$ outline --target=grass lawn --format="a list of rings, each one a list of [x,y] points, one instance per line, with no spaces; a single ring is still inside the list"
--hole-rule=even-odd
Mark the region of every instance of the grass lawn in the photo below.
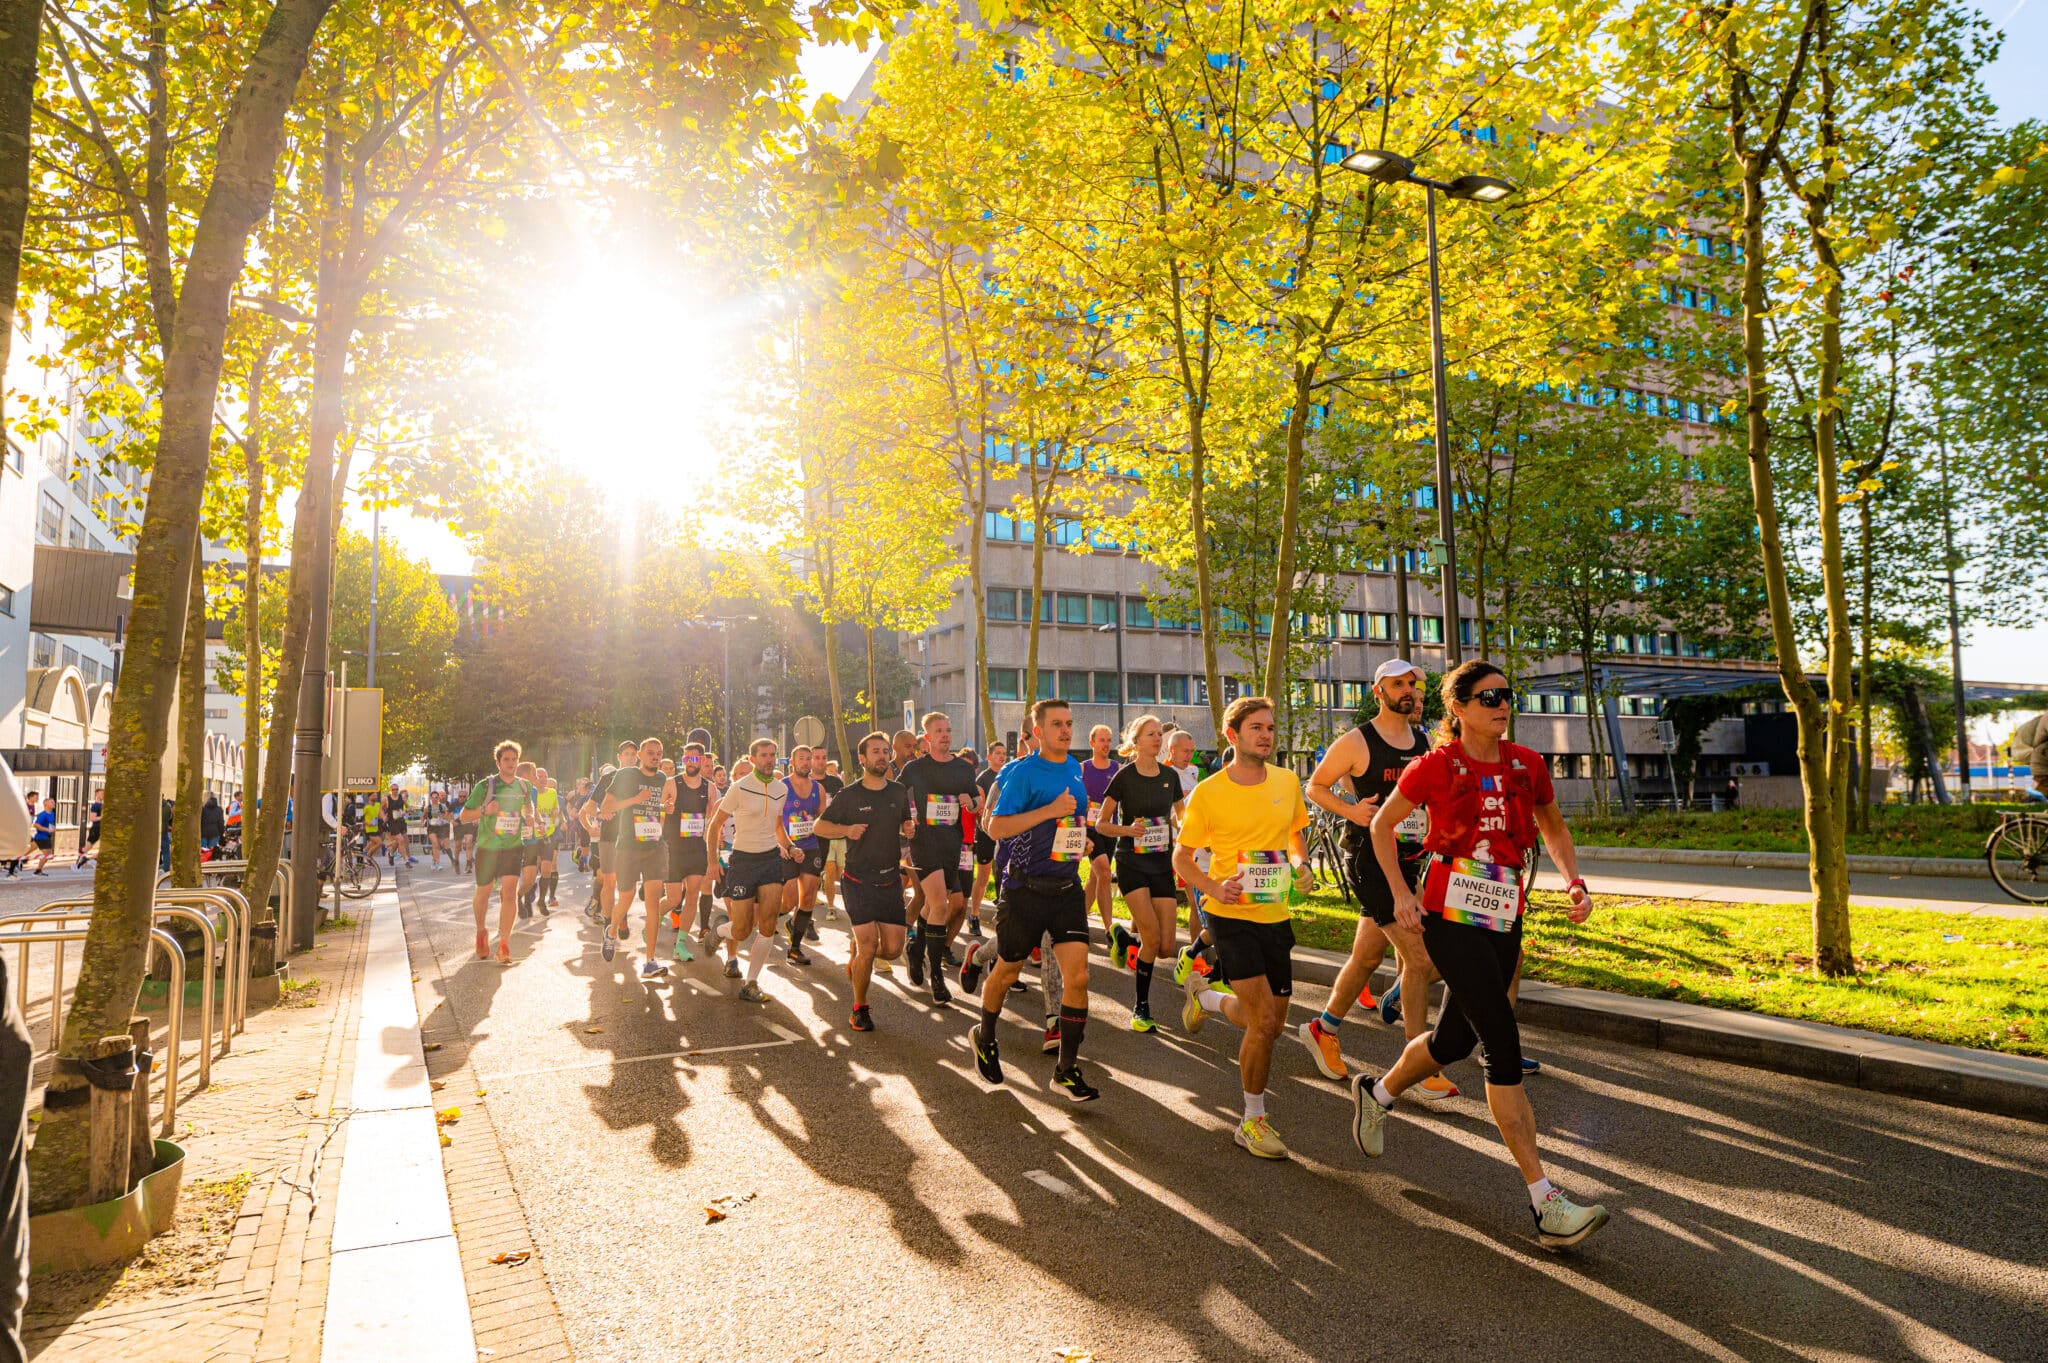
[[[1865,909],[1853,914],[1853,941],[1860,972],[1853,980],[1829,981],[1812,974],[1810,912],[1804,905],[1743,904],[1595,896],[1595,912],[1584,926],[1568,923],[1562,894],[1542,891],[1533,896],[1526,970],[1531,979],[1814,1021],[1981,1049],[2048,1057],[2048,921],[1974,917],[1913,910]],[[1301,945],[1348,952],[1357,912],[1334,893],[1323,893],[1294,908],[1297,940]]]
[[[1570,819],[1572,834],[1581,845],[1679,848],[1803,853],[1808,849],[1798,809],[1757,809],[1693,814],[1658,812],[1633,817],[1577,815]],[[2018,807],[1983,804],[1964,806],[1910,805],[1890,804],[1873,809],[1870,833],[1849,835],[1849,851],[1852,855],[1981,858],[1985,839],[1998,822],[1999,810]]]

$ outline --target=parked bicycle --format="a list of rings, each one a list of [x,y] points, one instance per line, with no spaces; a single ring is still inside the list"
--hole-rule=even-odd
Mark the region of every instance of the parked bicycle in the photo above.
[[[1356,902],[1356,896],[1349,882],[1345,849],[1347,822],[1328,811],[1316,808],[1305,838],[1309,863],[1319,887],[1334,886],[1348,902]]]
[[[2048,814],[2029,812],[2009,812],[2001,815],[1999,823],[1986,839],[1985,856],[1993,878],[2012,898],[2029,903],[2048,903]]]
[[[360,900],[374,894],[381,884],[382,870],[364,850],[364,837],[357,833],[349,838],[343,853],[340,892],[344,898]],[[318,869],[319,878],[324,884],[334,881],[334,856],[331,844],[323,842]]]

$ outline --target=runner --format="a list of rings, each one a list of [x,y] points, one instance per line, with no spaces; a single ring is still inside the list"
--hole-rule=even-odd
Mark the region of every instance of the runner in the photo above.
[[[983,935],[980,915],[995,856],[995,844],[986,831],[985,818],[990,805],[990,793],[1008,759],[1007,745],[998,739],[989,744],[987,764],[975,779],[980,794],[979,807],[983,815],[977,822],[973,843],[974,869],[968,904],[968,935],[978,941]]]
[[[545,768],[537,768],[535,779],[537,787],[536,809],[539,826],[538,878],[535,895],[536,904],[545,916],[551,905],[559,907],[557,887],[559,869],[557,853],[562,822],[562,803],[555,779],[549,776]]]
[[[492,777],[473,786],[463,807],[462,822],[476,827],[475,884],[472,906],[476,929],[476,959],[491,959],[486,921],[489,900],[495,887],[500,901],[497,959],[501,965],[511,965],[509,939],[514,925],[522,843],[521,830],[527,811],[528,788],[517,777],[521,751],[519,743],[506,739],[493,750],[497,771]]]
[[[616,812],[607,813],[605,802],[611,782],[619,772],[638,765],[638,744],[625,739],[618,744],[616,765],[604,768],[585,813],[586,825],[593,827],[592,858],[595,874],[590,903],[586,907],[586,916],[595,921],[608,924],[612,921],[614,878],[612,872],[618,858],[607,849],[617,839],[619,818]]]
[[[364,839],[364,849],[366,856],[373,859],[383,847],[382,831],[383,819],[381,798],[373,797],[362,803],[360,816]]]
[[[590,835],[582,817],[584,808],[591,798],[591,781],[589,777],[580,777],[565,803],[566,816],[572,833],[574,860],[578,870],[587,874],[589,870]]]
[[[1489,1111],[1525,1180],[1540,1243],[1551,1250],[1576,1245],[1607,1222],[1606,1208],[1573,1204],[1545,1175],[1538,1155],[1535,1119],[1523,1085],[1519,1030],[1508,990],[1521,956],[1524,911],[1539,842],[1567,881],[1570,922],[1583,923],[1591,904],[1543,757],[1505,739],[1514,695],[1505,675],[1491,663],[1474,658],[1453,669],[1441,682],[1445,714],[1438,747],[1408,765],[1375,816],[1370,833],[1378,864],[1391,890],[1398,924],[1418,933],[1447,990],[1435,1030],[1409,1042],[1396,1064],[1377,1081],[1362,1072],[1353,1081],[1353,1140],[1368,1158],[1382,1155],[1387,1114],[1401,1094],[1427,1076],[1481,1048]],[[1412,809],[1428,812],[1420,893],[1407,882],[1396,830]]]
[[[439,870],[441,856],[448,851],[449,837],[449,807],[446,792],[440,787],[430,788],[425,810],[426,827],[431,870]]]
[[[922,717],[925,753],[905,764],[898,778],[910,792],[916,824],[909,850],[909,860],[923,906],[921,921],[913,927],[907,947],[909,981],[923,987],[929,970],[931,1001],[942,1006],[950,1003],[951,993],[945,982],[947,926],[956,906],[964,910],[968,873],[963,870],[963,814],[973,808],[978,796],[973,765],[952,755],[950,717],[935,710]]]
[[[710,870],[707,834],[716,814],[717,793],[704,772],[705,755],[702,743],[692,742],[685,746],[682,767],[674,776],[674,798],[663,815],[663,838],[668,857],[662,905],[674,934],[672,957],[685,964],[695,959],[688,945],[690,926],[697,913]]]
[[[1103,797],[1120,766],[1111,755],[1116,736],[1110,726],[1098,724],[1091,729],[1089,736],[1091,756],[1081,763],[1083,777],[1088,793],[1087,824],[1089,831],[1089,857],[1086,888],[1088,901],[1101,920],[1106,935],[1112,934],[1114,926],[1113,906],[1115,895],[1111,866],[1117,842],[1094,831],[1101,815]]]
[[[1321,1016],[1303,1023],[1298,1034],[1325,1078],[1341,1080],[1348,1076],[1336,1032],[1355,1001],[1372,1007],[1367,986],[1392,942],[1398,949],[1399,978],[1378,1005],[1381,1018],[1390,1025],[1400,1022],[1410,1042],[1427,1030],[1428,987],[1435,977],[1419,935],[1395,923],[1393,895],[1372,851],[1371,821],[1403,769],[1429,749],[1427,735],[1415,721],[1422,711],[1422,670],[1398,658],[1378,665],[1371,685],[1378,704],[1374,717],[1337,738],[1312,774],[1307,791],[1310,800],[1346,820],[1347,876],[1361,904],[1351,951]],[[1396,831],[1403,874],[1412,886],[1421,857],[1425,817],[1417,810]],[[1414,1093],[1430,1102],[1458,1096],[1459,1090],[1445,1075],[1433,1074],[1415,1086]],[[1347,778],[1354,800],[1346,803],[1335,784]]]
[[[919,740],[917,734],[905,729],[896,732],[892,740],[893,756],[892,771],[900,779],[902,768],[919,755]]]
[[[451,793],[449,801],[451,824],[451,858],[454,873],[459,875],[474,869],[478,828],[476,824],[462,820],[459,815],[474,789],[473,785]]]
[[[541,857],[541,824],[538,808],[538,798],[542,785],[539,779],[539,769],[532,762],[523,762],[518,767],[517,776],[528,785],[530,795],[528,815],[522,833],[522,853],[518,913],[521,920],[532,918]]]
[[[789,754],[786,796],[781,814],[784,832],[801,857],[787,868],[783,903],[792,911],[786,958],[793,965],[805,966],[812,962],[801,946],[811,929],[814,904],[824,868],[825,847],[813,828],[825,805],[825,789],[811,777],[813,750],[805,745],[796,745]]]
[[[774,776],[776,742],[762,737],[751,745],[744,775],[736,766],[731,785],[719,805],[715,819],[721,828],[729,822],[733,830],[733,850],[724,874],[725,898],[728,912],[726,977],[739,978],[738,953],[744,946],[748,954],[746,977],[736,996],[743,1002],[764,1002],[767,996],[757,985],[775,929],[789,863],[800,861],[801,855],[788,840],[781,818],[789,787]]]
[[[897,957],[905,945],[905,910],[898,869],[913,818],[908,788],[889,778],[891,746],[888,736],[877,731],[862,738],[858,750],[863,776],[832,800],[814,831],[845,846],[846,860],[841,881],[853,948],[846,969],[853,988],[853,1007],[848,1025],[857,1032],[874,1030],[867,994],[875,960]]]
[[[1183,804],[1179,776],[1158,761],[1165,734],[1158,717],[1147,714],[1130,721],[1119,749],[1128,762],[1116,772],[1104,794],[1095,832],[1115,839],[1115,879],[1137,931],[1136,944],[1120,921],[1111,930],[1111,960],[1129,965],[1135,977],[1135,1001],[1129,1028],[1142,1034],[1155,1031],[1149,1000],[1155,961],[1174,953],[1178,912],[1176,884],[1173,867],[1173,823]]]
[[[104,790],[95,789],[88,808],[89,822],[81,843],[81,847],[75,869],[84,867],[95,855],[101,832]]]
[[[1217,947],[1219,972],[1229,987],[1227,992],[1204,980],[1188,980],[1182,1022],[1189,1033],[1199,1032],[1209,1011],[1218,1012],[1244,1031],[1238,1054],[1244,1114],[1234,1141],[1259,1158],[1286,1159],[1289,1151],[1265,1115],[1273,1043],[1283,1031],[1293,987],[1291,952],[1295,940],[1287,903],[1291,892],[1306,893],[1314,884],[1302,834],[1309,821],[1299,779],[1291,770],[1268,763],[1277,739],[1272,701],[1264,697],[1240,697],[1225,711],[1225,732],[1233,746],[1233,761],[1223,770],[1201,782],[1188,800],[1175,859],[1175,871],[1205,897],[1207,922]],[[1211,853],[1207,870],[1196,863],[1196,849]]]
[[[823,907],[828,918],[837,917],[835,901],[839,894],[839,882],[847,850],[845,838],[826,839],[825,863],[821,885]],[[825,799],[828,805],[847,787],[836,761],[826,760],[824,772],[817,778],[825,793]],[[811,939],[815,940],[815,926],[811,933]]]
[[[1087,793],[1078,763],[1068,753],[1072,732],[1071,710],[1066,701],[1040,698],[1032,707],[1033,724],[1041,745],[1039,752],[1011,764],[997,791],[997,802],[988,823],[991,837],[1010,843],[999,894],[998,960],[981,992],[981,1021],[970,1035],[979,1073],[991,1085],[1003,1082],[996,1031],[1002,1001],[1041,937],[1049,934],[1063,981],[1059,1015],[1059,1052],[1052,1085],[1076,1103],[1097,1099],[1101,1094],[1084,1077],[1077,1060],[1087,1020],[1089,930],[1086,901],[1078,870],[1087,848]]]
[[[415,865],[417,859],[412,853],[409,841],[407,796],[394,781],[390,786],[385,805],[385,829],[386,843],[391,855],[391,864],[395,866],[397,856],[404,855],[407,866]]]
[[[1001,906],[1001,889],[1012,840],[991,838],[993,844],[992,871],[998,893],[992,908],[996,931],[968,952],[959,972],[962,991],[971,997],[978,997],[986,971],[999,961]],[[1049,932],[1042,932],[1040,942],[1034,943],[1029,958],[1038,967],[1043,1021],[1041,1053],[1056,1056],[1061,1046],[1060,1009],[1064,986],[1057,955],[1044,950],[1053,941]],[[991,816],[1004,781],[1017,766],[1017,762],[1007,762],[992,784],[983,809]],[[1019,760],[1038,751],[1029,715],[1023,721],[1018,743]],[[1019,979],[1011,984],[1012,992],[1022,992],[1027,988]],[[986,836],[987,818],[981,824]]]
[[[602,959],[612,961],[618,940],[624,936],[636,890],[642,894],[646,919],[645,956],[639,975],[645,981],[667,976],[669,966],[657,957],[656,949],[668,862],[662,840],[664,817],[675,800],[674,782],[661,771],[662,743],[651,736],[638,744],[636,764],[619,768],[609,782],[601,809],[603,815],[615,819],[615,833],[605,854],[607,878],[612,881],[612,904],[601,945]]]
[[[31,838],[31,854],[37,859],[32,875],[45,875],[47,866],[54,853],[57,818],[57,803],[54,796],[46,795],[43,799],[42,807],[34,816]]]
[[[724,823],[718,838],[716,865],[710,869],[704,888],[698,899],[700,943],[708,946],[721,916],[717,908],[718,901],[724,897],[724,871],[729,863],[732,849],[733,826],[729,821]],[[726,767],[718,761],[715,755],[707,753],[706,762],[715,801],[721,801],[729,788],[730,779]]]

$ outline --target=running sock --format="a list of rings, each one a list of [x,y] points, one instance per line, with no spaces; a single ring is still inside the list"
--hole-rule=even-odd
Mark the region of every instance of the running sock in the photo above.
[[[770,937],[757,931],[750,937],[747,947],[748,966],[746,979],[750,982],[756,982],[767,960]]]
[[[1553,1189],[1553,1185],[1548,1178],[1544,1177],[1533,1183],[1528,1184],[1528,1190],[1533,1208],[1540,1212],[1544,1200]]]
[[[1319,1023],[1324,1032],[1335,1033],[1342,1024],[1342,1019],[1335,1016],[1326,1009],[1320,1014]]]
[[[993,1011],[983,1008],[981,1014],[980,1035],[984,1044],[990,1044],[994,1042],[999,1015],[998,1011]]]
[[[1058,1068],[1062,1071],[1071,1070],[1076,1063],[1088,1016],[1087,1009],[1062,1004],[1059,1011],[1060,1045]]]
[[[1224,1001],[1227,996],[1220,991],[1212,988],[1204,988],[1199,990],[1197,996],[1204,1009],[1211,1012],[1222,1013],[1224,1006]]]
[[[908,926],[906,933],[906,955],[917,950],[921,937],[922,920],[913,919]]]
[[[927,965],[933,979],[941,978],[946,967],[945,957],[946,941],[943,931],[936,930],[927,932],[919,939],[926,950]]]
[[[1383,1078],[1374,1082],[1372,1093],[1372,1098],[1384,1108],[1389,1109],[1394,1105],[1396,1098],[1386,1087]]]
[[[1141,1012],[1149,1014],[1150,994],[1154,970],[1154,962],[1140,960],[1134,966],[1136,1009]]]
[[[799,948],[805,939],[808,930],[812,922],[813,914],[811,910],[802,910],[793,915],[790,933],[790,945],[792,950]]]
[[[1255,1094],[1247,1091],[1242,1094],[1245,1120],[1249,1121],[1265,1117],[1266,1113],[1265,1092]]]

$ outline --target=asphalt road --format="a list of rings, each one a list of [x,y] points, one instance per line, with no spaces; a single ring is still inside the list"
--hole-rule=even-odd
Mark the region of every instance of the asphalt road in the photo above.
[[[829,921],[809,970],[770,966],[767,1005],[748,1006],[703,962],[651,989],[636,981],[637,950],[602,963],[595,931],[573,907],[518,932],[512,969],[473,960],[467,881],[413,874],[405,900],[427,1036],[473,1065],[490,1112],[578,1359],[1048,1360],[1073,1347],[1108,1363],[1142,1360],[2042,1358],[2048,1343],[2048,1133],[2038,1126],[1563,1034],[1530,1034],[1547,1070],[1530,1083],[1551,1175],[1577,1197],[1606,1201],[1616,1219],[1577,1254],[1555,1257],[1536,1246],[1523,1189],[1478,1100],[1402,1106],[1382,1161],[1364,1161],[1347,1136],[1348,1100],[1287,1040],[1270,1091],[1271,1117],[1296,1154],[1290,1163],[1257,1162],[1234,1147],[1236,1031],[1216,1020],[1196,1038],[1181,1036],[1169,986],[1155,997],[1172,1021],[1150,1038],[1124,1031],[1132,979],[1100,962],[1084,1062],[1105,1096],[1079,1108],[1050,1092],[1035,1033],[1036,990],[1005,1021],[1005,1086],[985,1088],[964,1045],[968,1008],[937,1009],[908,995],[902,974],[874,989],[875,1034],[849,1032],[844,936]],[[1342,1033],[1353,1063],[1388,1064],[1399,1033],[1361,1022]],[[706,1204],[730,1196],[753,1198],[707,1225]],[[568,872],[562,889],[580,905],[584,878]],[[1323,1000],[1304,986],[1294,1020]],[[1453,1076],[1479,1093],[1470,1063]]]
[[[1580,869],[1597,892],[1741,902],[1808,902],[1812,896],[1803,869],[1723,867],[1604,860],[1586,862]],[[2027,904],[2007,898],[1993,880],[1980,878],[1851,873],[1850,882],[1852,905],[1877,908],[1924,908],[1938,911],[2027,918],[2048,915],[2048,906]],[[1540,869],[1538,885],[1557,889],[1562,879],[1546,860]]]

